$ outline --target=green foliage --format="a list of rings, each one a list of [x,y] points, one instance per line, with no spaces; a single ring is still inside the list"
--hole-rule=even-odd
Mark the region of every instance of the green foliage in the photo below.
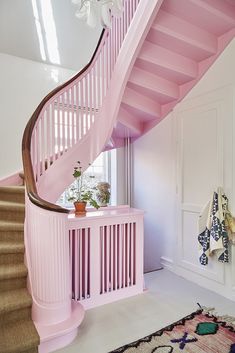
[[[71,189],[72,193],[72,196],[68,198],[68,201],[72,201],[74,202],[78,201],[85,202],[89,203],[91,206],[97,209],[100,207],[96,201],[93,196],[93,190],[86,190],[83,183],[83,173],[82,167],[80,161],[77,161],[78,165],[74,167],[73,176],[77,182],[77,186]],[[94,175],[89,177],[94,178]]]
[[[77,169],[74,169],[74,173],[73,174],[74,178],[77,178],[81,176],[81,171]]]

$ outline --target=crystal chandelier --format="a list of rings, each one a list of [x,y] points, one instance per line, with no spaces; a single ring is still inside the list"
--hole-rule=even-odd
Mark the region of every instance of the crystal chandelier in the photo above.
[[[111,17],[114,16],[118,17],[122,14],[123,8],[122,0],[72,0],[72,3],[76,4],[78,8],[75,14],[79,19],[84,19],[89,26],[95,28],[99,22],[103,27],[111,27]]]

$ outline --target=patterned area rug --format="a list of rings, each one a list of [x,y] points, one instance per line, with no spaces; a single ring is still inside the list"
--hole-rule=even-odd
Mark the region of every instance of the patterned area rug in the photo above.
[[[235,325],[224,320],[209,313],[204,313],[203,310],[199,310],[171,325],[139,340],[119,348],[109,353],[235,353]]]

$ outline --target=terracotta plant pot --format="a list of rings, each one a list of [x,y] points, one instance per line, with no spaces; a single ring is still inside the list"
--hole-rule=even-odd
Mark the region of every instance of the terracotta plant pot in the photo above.
[[[85,215],[86,215],[86,204],[88,203],[80,201],[76,201],[75,203],[74,201],[75,210],[75,214],[80,216]]]

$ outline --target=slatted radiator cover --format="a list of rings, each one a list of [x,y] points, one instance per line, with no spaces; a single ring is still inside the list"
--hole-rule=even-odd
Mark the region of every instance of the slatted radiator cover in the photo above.
[[[136,294],[143,291],[143,215],[142,211],[126,208],[119,208],[117,213],[115,210],[114,217],[110,217],[110,210],[92,212],[85,217],[81,218],[71,217],[69,234],[70,246],[70,261],[71,275],[72,299],[81,302],[87,308],[96,306]],[[121,211],[124,211],[123,219],[120,218]],[[126,217],[127,211],[133,214]]]

